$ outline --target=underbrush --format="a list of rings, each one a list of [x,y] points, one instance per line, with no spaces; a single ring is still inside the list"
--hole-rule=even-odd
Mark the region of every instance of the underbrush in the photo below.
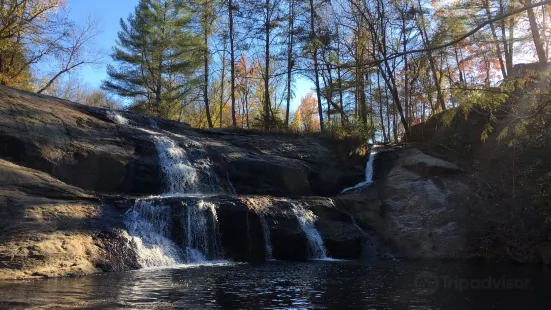
[[[456,163],[467,171],[477,203],[465,205],[470,214],[468,230],[469,245],[473,254],[500,260],[512,260],[520,262],[551,262],[551,146],[551,88],[548,68],[535,70],[530,65],[506,80],[499,89],[470,96],[465,104],[455,109],[434,116],[425,123],[414,127],[409,140],[419,143],[422,150],[432,155]]]

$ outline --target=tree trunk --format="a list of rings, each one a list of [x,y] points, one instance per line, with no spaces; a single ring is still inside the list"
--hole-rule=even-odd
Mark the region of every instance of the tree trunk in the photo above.
[[[285,127],[289,129],[289,116],[290,112],[291,92],[292,76],[293,60],[294,26],[294,0],[290,0],[289,17],[289,26],[288,30],[289,40],[287,55],[287,99],[285,122]]]
[[[321,92],[319,80],[318,69],[318,61],[316,35],[315,33],[314,22],[315,13],[313,0],[310,0],[310,39],[314,46],[313,53],[314,70],[315,82],[316,92],[318,105],[318,109],[320,125],[320,129],[322,132],[324,131],[323,114],[321,98]]]
[[[205,27],[204,36],[204,42],[206,49],[206,51],[204,57],[204,81],[203,94],[206,114],[208,126],[209,128],[213,128],[213,124],[210,111],[208,94],[209,82],[209,64],[210,52],[208,42],[208,36],[209,36],[207,31]]]
[[[499,40],[497,36],[497,34],[494,23],[490,23],[490,27],[495,46],[503,78],[507,78],[507,72],[503,58],[503,57]],[[489,5],[489,0],[484,0],[483,4],[484,4],[485,9],[488,20],[489,19],[493,18],[492,17]]]
[[[379,97],[379,103],[378,101],[379,107],[379,112],[380,116],[381,128],[383,133],[383,137],[384,143],[387,143],[388,141],[386,134],[385,127],[385,123],[383,111],[383,106],[382,93],[380,79],[380,73],[381,72],[377,71],[377,90]]]
[[[427,53],[430,68],[434,82],[437,93],[437,99],[438,103],[443,111],[446,110],[445,102],[437,75],[436,65],[431,51],[429,50]],[[427,33],[423,12],[420,15],[421,20],[419,25],[419,29],[421,33],[422,40],[424,44],[425,48],[430,48],[430,41]],[[419,7],[421,7],[420,0],[419,3]]]
[[[392,76],[392,71],[388,63],[388,61],[384,61],[385,66],[388,74],[380,68],[381,70],[382,76],[385,82],[391,93],[393,100],[394,104],[398,110],[404,129],[406,136],[409,136],[409,127],[408,122],[405,118],[403,110],[401,105],[399,96],[395,80],[393,74]]]
[[[528,16],[532,35],[537,54],[539,63],[546,64],[547,60],[545,51],[543,43],[541,39],[536,19],[535,14],[533,8],[527,10]],[[526,5],[528,6],[532,4],[532,0],[526,0]]]
[[[508,73],[510,73],[512,69],[512,65],[511,61],[509,46],[506,33],[506,24],[507,20],[503,18],[500,22],[501,34],[501,43],[503,47],[505,58],[506,69]],[[499,13],[500,15],[504,14],[505,10],[503,0],[499,0]]]
[[[226,69],[225,71],[226,61],[226,36],[224,36],[223,39],[222,63],[221,74],[221,81],[220,102],[220,107],[219,116],[220,128],[224,127],[223,126],[223,113],[224,103],[225,79],[225,75]]]
[[[337,83],[339,95],[339,107],[343,114],[343,116],[341,116],[341,126],[345,126],[345,122],[343,91],[342,79],[341,70],[340,66],[337,66],[337,76],[338,80]],[[337,56],[339,60],[339,64],[340,62],[340,57],[341,53],[340,44],[339,27],[338,24],[334,27],[336,27],[337,45]]]
[[[269,14],[270,8],[270,0],[266,0],[265,4],[267,13],[266,11],[265,30],[265,62],[264,85],[264,102],[265,106],[264,121],[264,127],[267,132],[270,128],[270,112],[271,108],[270,99],[269,85],[270,55],[270,12]]]
[[[236,128],[235,101],[235,67],[234,32],[233,9],[233,0],[229,0],[229,29],[230,49],[230,53],[231,87],[231,100],[232,128]]]

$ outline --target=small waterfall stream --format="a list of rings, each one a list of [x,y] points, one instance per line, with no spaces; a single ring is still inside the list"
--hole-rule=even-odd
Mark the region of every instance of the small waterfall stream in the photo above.
[[[114,111],[108,111],[106,114],[107,117],[112,121],[117,124],[122,125],[129,125],[129,120],[124,117],[119,113]]]
[[[374,165],[374,161],[376,156],[378,152],[378,147],[377,145],[373,145],[370,150],[369,158],[368,159],[365,170],[365,181],[359,183],[352,187],[345,188],[340,192],[342,193],[355,189],[368,185],[372,183],[373,183]]]
[[[290,202],[292,206],[292,210],[297,218],[298,221],[301,228],[304,232],[308,240],[308,245],[310,254],[312,259],[326,259],[328,258],[324,244],[321,236],[319,232],[316,228],[314,224],[317,218],[312,211],[308,210],[305,206],[297,202]]]
[[[265,215],[262,212],[260,215],[260,222],[263,229],[263,235],[265,247],[265,251],[266,259],[269,260],[273,260],[273,255],[272,251],[271,238],[270,231],[266,221]]]
[[[188,204],[185,216],[186,223],[183,227],[185,238],[186,236],[185,245],[187,262],[204,262],[210,259],[219,259],[221,252],[218,238],[218,221],[216,213],[216,205],[201,200],[195,205],[191,206]]]
[[[272,201],[265,197],[241,197],[241,199],[248,207],[256,212],[259,216],[260,223],[262,227],[263,233],[263,237],[265,248],[265,256],[267,260],[273,260],[273,253],[272,249],[270,229],[267,223],[266,219],[265,214],[272,206]]]
[[[166,187],[166,193],[172,194],[185,193],[199,193],[198,178],[198,174],[197,170],[188,159],[185,150],[178,146],[175,141],[165,136],[159,135],[153,136],[153,137],[158,154],[160,166],[165,177]]]

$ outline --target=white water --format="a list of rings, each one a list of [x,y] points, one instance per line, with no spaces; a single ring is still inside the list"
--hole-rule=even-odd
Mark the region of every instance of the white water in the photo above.
[[[108,111],[106,114],[107,117],[112,121],[117,124],[122,125],[127,125],[129,124],[129,120],[124,117],[119,113],[114,111]]]
[[[216,206],[212,203],[201,200],[194,205],[187,204],[186,221],[186,225],[184,225],[184,233],[186,237],[185,248],[186,250],[187,262],[204,262],[210,259],[215,259],[219,258],[220,252],[220,247],[218,239],[218,220],[216,212]]]
[[[176,244],[171,236],[178,227],[172,227],[175,217],[174,212],[178,212],[177,206],[173,205],[169,206],[163,204],[161,199],[176,196],[184,198],[189,197],[199,198],[208,194],[214,194],[223,192],[218,179],[212,171],[210,160],[204,156],[200,144],[185,137],[180,137],[186,140],[186,148],[181,147],[176,141],[156,131],[137,128],[150,134],[155,144],[165,184],[164,193],[159,197],[152,197],[138,201],[133,208],[128,211],[125,217],[125,222],[137,255],[139,264],[144,268],[174,266],[182,264],[199,263],[220,259],[221,250],[218,233],[218,222],[216,214],[216,205],[199,199],[182,200],[182,206],[185,210],[177,221],[181,227],[183,239],[182,244]],[[108,115],[115,122],[127,125],[129,121],[114,112]],[[148,122],[151,128],[158,129],[157,123],[151,117]],[[196,159],[192,162],[190,152],[195,154]]]
[[[365,174],[365,181],[359,183],[352,187],[345,188],[345,189],[340,192],[342,193],[355,189],[368,185],[372,183],[373,183],[374,163],[375,158],[377,154],[377,147],[379,147],[375,145],[371,148],[370,152],[367,164],[366,163]]]
[[[170,239],[171,225],[171,216],[170,207],[163,205],[156,205],[152,201],[144,200],[138,200],[134,206],[126,213],[124,221],[129,234],[129,238],[133,244],[138,258],[138,262],[142,268],[162,266],[169,266],[183,263],[183,253],[180,247]]]
[[[297,218],[298,221],[301,228],[304,232],[308,240],[308,245],[311,256],[310,259],[328,259],[327,253],[324,245],[323,240],[318,230],[316,229],[314,224],[318,217],[311,211],[307,209],[299,203],[295,202],[290,202],[293,208],[292,209]]]
[[[265,247],[265,255],[267,260],[272,260],[273,258],[272,250],[271,239],[270,231],[263,213],[260,213],[260,222],[263,229],[263,235]]]
[[[153,137],[155,142],[162,172],[165,177],[166,187],[166,193],[172,194],[179,193],[199,193],[198,179],[199,179],[197,170],[188,159],[185,151],[177,145],[175,141],[165,136],[157,135]]]
[[[144,268],[158,267],[192,263],[201,263],[219,259],[221,253],[218,235],[218,220],[216,214],[216,205],[200,200],[191,200],[185,203],[186,212],[180,215],[179,221],[182,227],[185,238],[181,247],[170,238],[174,229],[179,227],[173,227],[173,221],[177,216],[174,212],[175,207],[163,204],[162,199],[157,201],[149,200],[138,200],[134,206],[126,213],[124,221],[129,233],[129,238],[135,248],[140,266]]]
[[[240,198],[248,207],[259,215],[259,219],[263,230],[263,237],[265,248],[265,256],[267,260],[273,260],[273,255],[271,241],[271,236],[269,227],[266,221],[265,215],[268,211],[273,205],[271,198],[261,196],[259,197],[250,196],[252,197],[242,197]]]

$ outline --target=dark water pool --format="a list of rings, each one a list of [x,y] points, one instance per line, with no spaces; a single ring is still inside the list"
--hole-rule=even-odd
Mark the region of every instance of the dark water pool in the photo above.
[[[26,309],[31,308],[63,308],[112,309],[120,308],[169,309],[173,308],[192,309],[218,308],[243,309],[298,309],[307,308],[344,309],[348,308],[367,309],[551,309],[551,273],[539,267],[516,267],[508,265],[490,265],[443,262],[388,262],[366,263],[336,261],[300,263],[272,262],[259,265],[239,264],[226,264],[151,270],[95,275],[78,278],[50,279],[37,281],[0,283],[0,308]]]

